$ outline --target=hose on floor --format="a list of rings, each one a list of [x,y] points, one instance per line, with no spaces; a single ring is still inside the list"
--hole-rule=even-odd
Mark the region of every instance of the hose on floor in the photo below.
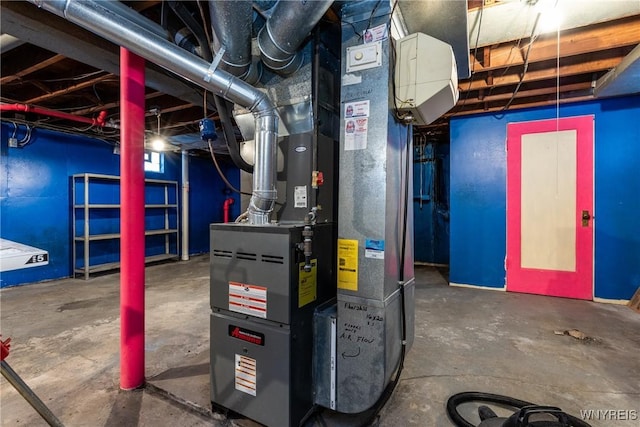
[[[537,406],[533,403],[506,396],[480,392],[464,392],[453,395],[449,398],[446,405],[447,414],[456,427],[476,427],[460,415],[457,408],[464,403],[477,402],[489,403],[513,407],[520,409],[529,406]],[[568,414],[565,413],[566,417],[570,423],[570,427],[591,427],[588,423]]]

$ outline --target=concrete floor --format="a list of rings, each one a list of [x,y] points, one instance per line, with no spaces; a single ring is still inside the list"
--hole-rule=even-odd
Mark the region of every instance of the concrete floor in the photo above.
[[[640,316],[627,307],[555,298],[450,287],[437,269],[422,267],[416,270],[416,336],[397,389],[376,423],[381,426],[450,426],[444,409],[447,398],[454,393],[471,390],[504,394],[541,404],[553,404],[579,417],[580,410],[605,410],[640,411]],[[243,419],[230,420],[209,411],[209,283],[208,256],[199,256],[190,260],[147,267],[146,320],[146,373],[149,385],[144,391],[119,392],[119,342],[118,273],[86,280],[70,279],[1,290],[1,333],[13,341],[8,363],[44,401],[66,426],[203,426],[256,425]],[[0,381],[0,417],[3,426],[42,426],[47,425],[2,377]],[[592,426],[640,426],[639,420],[590,420]],[[308,424],[343,425],[344,420],[327,413]],[[555,330],[578,329],[592,338],[581,341],[566,335],[554,335]]]

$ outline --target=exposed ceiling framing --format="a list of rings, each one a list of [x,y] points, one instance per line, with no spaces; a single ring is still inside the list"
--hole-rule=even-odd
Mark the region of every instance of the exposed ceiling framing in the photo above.
[[[469,36],[471,78],[459,81],[460,99],[455,107],[432,125],[416,129],[416,133],[426,133],[445,138],[450,117],[517,109],[593,99],[596,82],[620,64],[640,43],[640,2],[637,13],[611,20],[540,35],[475,46],[473,27]],[[2,102],[30,104],[94,118],[100,111],[107,110],[107,119],[119,121],[119,64],[118,47],[26,2],[1,2],[1,30],[25,43],[13,43],[10,50],[3,51],[0,78]],[[210,99],[206,107],[202,89],[151,64],[147,64],[147,128],[155,131],[157,120],[154,108],[161,112],[161,126],[166,134],[179,134],[197,131],[197,122],[205,115],[218,119]],[[135,1],[127,4],[158,22],[160,1]],[[494,8],[498,1],[469,1],[471,27],[476,24],[471,21],[480,8]],[[335,12],[330,9],[331,19],[335,19]]]

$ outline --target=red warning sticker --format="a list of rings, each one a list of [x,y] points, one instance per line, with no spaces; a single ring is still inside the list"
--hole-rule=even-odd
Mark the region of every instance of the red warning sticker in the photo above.
[[[256,360],[242,355],[235,354],[235,389],[253,396],[256,396],[257,385],[256,381],[257,375],[257,369]]]
[[[229,310],[235,312],[263,318],[267,318],[267,288],[258,286],[245,284],[238,282],[233,282],[229,281]]]

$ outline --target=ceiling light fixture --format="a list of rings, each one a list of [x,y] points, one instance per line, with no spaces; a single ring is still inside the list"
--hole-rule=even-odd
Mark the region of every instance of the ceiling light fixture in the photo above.
[[[150,143],[152,151],[164,151],[167,147],[167,143],[165,139],[160,132],[160,118],[161,114],[159,108],[155,108],[150,111],[155,113],[157,118],[157,131],[155,136],[151,139]]]

